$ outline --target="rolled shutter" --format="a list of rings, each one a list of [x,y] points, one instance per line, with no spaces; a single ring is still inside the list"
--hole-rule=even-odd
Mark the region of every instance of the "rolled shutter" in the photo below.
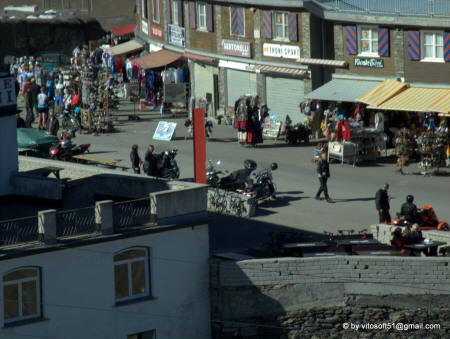
[[[196,3],[192,1],[190,2],[189,3],[189,22],[190,28],[191,28],[195,29],[197,25],[196,24],[197,19],[196,8]]]
[[[379,56],[384,57],[389,57],[390,55],[390,33],[388,28],[379,28],[378,31],[378,52]]]
[[[165,0],[165,12],[166,22],[167,24],[171,24],[172,23],[171,16],[171,0]]]
[[[231,22],[231,33],[234,35],[238,35],[242,36],[245,35],[244,28],[244,8],[232,7],[230,8]]]
[[[206,24],[208,32],[213,32],[214,30],[214,26],[213,19],[214,21],[213,14],[213,6],[210,4],[206,4]]]
[[[262,13],[263,21],[262,19],[263,27],[263,33],[265,38],[268,39],[272,39],[273,34],[272,31],[272,12],[270,11],[263,11]]]
[[[420,32],[418,31],[408,31],[408,56],[410,60],[414,60],[415,61],[420,60]]]
[[[179,26],[184,26],[183,17],[184,19],[183,12],[183,1],[181,0],[177,0],[178,12],[178,22]]]
[[[358,53],[357,34],[357,27],[353,25],[351,26],[346,26],[345,29],[345,44],[347,52],[350,55],[355,55]]]
[[[298,41],[298,33],[297,14],[295,13],[289,13],[288,16],[288,36],[290,41]]]
[[[450,32],[444,32],[444,59],[446,62],[450,62]]]

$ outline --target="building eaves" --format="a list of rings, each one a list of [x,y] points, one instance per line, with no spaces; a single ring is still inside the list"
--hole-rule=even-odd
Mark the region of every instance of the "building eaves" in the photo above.
[[[303,8],[304,0],[213,0],[214,3],[221,4],[238,4],[250,6],[265,7],[289,8]]]

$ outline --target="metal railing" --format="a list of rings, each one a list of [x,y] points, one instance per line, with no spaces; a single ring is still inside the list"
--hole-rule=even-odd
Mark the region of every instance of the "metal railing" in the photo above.
[[[57,237],[65,237],[93,233],[95,230],[95,207],[88,207],[86,208],[60,211],[56,213],[56,223],[57,227],[56,234]]]
[[[394,15],[401,16],[417,16],[450,18],[450,1],[446,0],[311,0],[312,2],[317,4],[325,9],[341,12],[376,14]]]
[[[21,218],[2,221],[0,223],[0,246],[4,246],[9,245],[34,241],[37,241],[39,236],[38,233],[38,219],[36,215],[32,217]]]
[[[113,204],[113,219],[114,229],[119,230],[131,226],[135,226],[145,224],[150,222],[150,198],[143,198],[130,201],[120,202]]]

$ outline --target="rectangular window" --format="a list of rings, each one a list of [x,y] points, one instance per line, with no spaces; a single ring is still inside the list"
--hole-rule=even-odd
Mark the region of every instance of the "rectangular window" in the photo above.
[[[144,19],[148,19],[148,0],[142,0],[142,10],[143,8],[142,13],[143,11],[142,15]]]
[[[204,3],[198,3],[197,7],[198,23],[198,29],[203,31],[207,31],[206,16],[206,4]]]
[[[273,13],[273,35],[274,39],[283,40],[288,40],[288,13],[286,12],[280,12],[276,11],[274,12]]]
[[[175,25],[179,26],[178,8],[178,1],[173,0],[172,2],[171,0],[171,6],[172,10],[171,12],[172,24]]]
[[[427,61],[444,61],[443,56],[443,44],[444,46],[443,32],[436,32],[426,31],[422,33],[422,60]]]
[[[160,0],[152,0],[153,8],[153,22],[158,23],[160,22],[160,8],[159,3],[160,5]]]
[[[245,35],[245,13],[244,8],[240,7],[230,7],[230,35],[232,35],[244,37]]]
[[[122,301],[141,297],[149,295],[149,280],[148,257],[148,251],[144,249],[130,249],[122,252],[114,256],[114,267],[115,289],[115,295],[116,301]]]
[[[7,274],[3,276],[3,287],[4,309],[4,321],[7,323],[40,317],[40,292],[39,269],[30,268],[28,269],[21,269]]]
[[[359,42],[358,44],[359,48],[359,55],[374,56],[378,56],[378,27],[359,27]]]

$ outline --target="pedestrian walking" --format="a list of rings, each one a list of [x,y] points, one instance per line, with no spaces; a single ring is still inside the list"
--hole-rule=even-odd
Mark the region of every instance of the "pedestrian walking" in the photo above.
[[[157,176],[157,160],[155,156],[153,154],[154,150],[154,146],[153,145],[149,145],[147,152],[145,154],[143,168],[144,173],[148,176]]]
[[[321,157],[317,164],[317,174],[319,179],[320,185],[320,187],[315,197],[316,200],[320,200],[320,196],[323,191],[325,198],[327,202],[332,202],[332,201],[329,196],[328,192],[327,183],[329,176],[330,178],[329,164],[327,160],[327,153],[322,151],[321,156]]]
[[[40,88],[36,83],[34,78],[31,78],[30,82],[30,86],[32,95],[33,105],[33,110],[34,108],[36,115],[38,112],[38,107],[37,98],[40,93]]]
[[[382,223],[390,223],[391,221],[391,217],[389,212],[390,208],[389,198],[388,193],[389,185],[390,184],[386,183],[376,192],[375,201],[377,211],[378,209],[379,215],[379,222]]]
[[[134,173],[136,174],[140,174],[140,166],[142,162],[138,154],[138,145],[136,144],[135,143],[132,147],[130,155],[131,165]]]
[[[48,102],[48,98],[46,94],[45,93],[45,89],[43,86],[41,89],[41,93],[39,94],[37,98],[38,118],[38,129],[46,129],[47,121]]]

